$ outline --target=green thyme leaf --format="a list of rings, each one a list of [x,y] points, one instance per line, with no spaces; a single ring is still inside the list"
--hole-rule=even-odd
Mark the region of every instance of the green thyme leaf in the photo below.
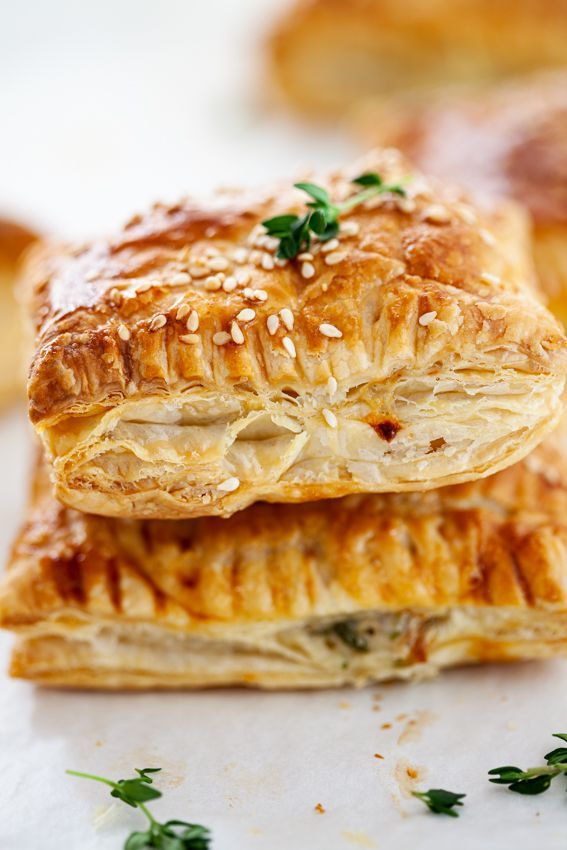
[[[438,814],[444,814],[453,817],[458,817],[459,813],[455,809],[456,806],[463,806],[462,801],[466,795],[452,792],[444,789],[430,789],[422,793],[417,791],[412,792],[413,796],[423,801],[432,812]]]
[[[364,173],[353,179],[353,183],[357,185],[366,186],[383,186],[383,181],[380,175],[376,173]]]
[[[544,757],[548,765],[563,764],[567,763],[567,748],[563,747],[559,747],[547,753]]]
[[[354,621],[349,620],[345,620],[335,624],[331,627],[331,631],[344,643],[356,652],[364,653],[369,651],[368,641],[364,636],[360,634]]]

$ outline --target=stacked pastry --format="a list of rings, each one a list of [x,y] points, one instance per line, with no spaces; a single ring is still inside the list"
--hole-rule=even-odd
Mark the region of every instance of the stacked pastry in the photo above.
[[[567,651],[567,462],[558,432],[567,364],[567,340],[534,289],[526,218],[513,204],[479,208],[452,189],[423,178],[392,152],[377,152],[341,172],[313,180],[335,204],[344,203],[361,172],[405,191],[384,191],[345,208],[333,239],[314,238],[297,256],[278,257],[279,239],[267,235],[263,220],[305,214],[305,194],[282,185],[260,194],[222,193],[208,207],[188,201],[135,218],[117,236],[79,249],[39,251],[29,264],[26,294],[36,339],[29,381],[30,415],[42,445],[28,512],[0,592],[0,622],[18,633],[11,672],[41,683],[104,688],[248,684],[265,687],[323,686],[419,676],[456,663],[552,656]]]

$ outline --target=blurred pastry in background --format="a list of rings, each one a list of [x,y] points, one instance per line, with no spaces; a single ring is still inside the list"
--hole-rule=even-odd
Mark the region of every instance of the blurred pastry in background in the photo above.
[[[415,165],[425,172],[461,185],[478,200],[507,196],[520,201],[529,211],[533,221],[534,255],[540,283],[548,299],[548,306],[567,324],[567,71],[541,73],[478,92],[440,92],[428,99],[409,97],[373,103],[361,108],[355,122],[364,143],[393,145],[402,149]]]
[[[310,113],[338,114],[357,101],[375,95],[442,84],[491,81],[541,68],[567,65],[567,2],[559,0],[296,0],[273,33],[269,46],[272,76],[279,92],[294,107]]]
[[[20,393],[23,397],[25,378],[25,368],[23,364],[23,351],[20,311],[14,292],[14,286],[22,256],[36,238],[35,234],[23,226],[7,219],[0,218],[0,408],[13,401]]]
[[[26,519],[0,587],[0,625],[18,634],[11,665],[12,675],[48,685],[102,689],[194,687],[243,684],[262,688],[323,687],[430,676],[455,664],[554,657],[567,654],[567,467],[564,444],[554,434],[525,460],[490,478],[424,493],[355,496],[300,505],[258,504],[227,519],[209,518],[180,521],[127,521],[83,514],[55,502],[44,466],[38,470]]]

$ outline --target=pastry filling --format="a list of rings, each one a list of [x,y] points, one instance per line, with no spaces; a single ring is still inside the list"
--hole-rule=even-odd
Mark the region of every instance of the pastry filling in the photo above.
[[[38,636],[37,647],[64,640],[72,646],[71,668],[80,668],[82,662],[111,675],[114,670],[142,677],[145,671],[174,681],[176,676],[190,683],[221,684],[244,682],[263,684],[296,684],[317,685],[368,682],[433,674],[442,666],[490,660],[538,657],[551,645],[556,655],[559,645],[567,643],[567,615],[550,614],[545,611],[531,611],[528,617],[522,609],[471,606],[435,611],[365,612],[347,617],[318,619],[276,630],[270,623],[255,622],[236,627],[217,626],[211,627],[208,633],[180,633],[147,625],[128,623],[123,626],[93,624],[77,621],[70,632],[68,620],[61,626],[56,620],[45,623],[45,633]],[[53,661],[48,650],[43,661],[41,649],[36,655],[36,664],[48,671]]]

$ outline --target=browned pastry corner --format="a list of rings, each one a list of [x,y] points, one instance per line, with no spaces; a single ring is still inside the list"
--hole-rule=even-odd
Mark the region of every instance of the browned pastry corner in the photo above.
[[[370,105],[361,110],[357,120],[358,131],[365,143],[393,145],[402,149],[416,165],[427,173],[462,185],[479,200],[504,196],[514,198],[526,206],[533,220],[534,252],[538,276],[553,312],[567,323],[567,72],[542,73],[479,92],[444,92],[428,99],[414,97]]]
[[[482,83],[543,68],[567,65],[567,3],[562,0],[399,0],[296,0],[278,24],[267,48],[274,91],[294,107],[310,115],[337,114],[364,98],[418,88],[424,89],[441,84]]]
[[[387,193],[370,199],[342,219],[338,240],[328,243],[314,242],[309,253],[289,261],[276,258],[277,240],[266,235],[260,221],[280,213],[305,211],[305,194],[281,185],[261,194],[223,193],[205,207],[188,200],[174,207],[156,207],[110,239],[72,250],[53,250],[31,258],[25,290],[37,338],[28,387],[31,418],[46,448],[58,497],[68,505],[93,513],[140,518],[174,518],[212,514],[229,515],[258,500],[294,502],[366,492],[421,490],[491,474],[525,456],[558,421],[567,364],[565,336],[535,295],[524,216],[511,204],[481,211],[451,189],[416,175],[396,153],[376,151],[342,171],[315,180],[327,187],[335,203],[352,195],[354,177],[365,171],[377,172],[388,182],[405,179],[407,197]]]
[[[26,228],[9,220],[0,218],[0,408],[11,402],[19,395],[23,397],[25,369],[21,360],[23,360],[20,311],[14,295],[14,285],[22,255],[28,247],[37,237]]]
[[[454,664],[549,657],[567,653],[567,466],[563,439],[553,435],[527,459],[490,478],[419,494],[366,495],[300,505],[256,505],[227,519],[210,518],[176,521],[133,521],[102,518],[65,508],[52,497],[45,469],[38,470],[26,521],[13,549],[10,566],[0,586],[0,625],[18,633],[10,672],[42,684],[92,688],[175,688],[242,684],[269,688],[320,687],[422,677]]]

